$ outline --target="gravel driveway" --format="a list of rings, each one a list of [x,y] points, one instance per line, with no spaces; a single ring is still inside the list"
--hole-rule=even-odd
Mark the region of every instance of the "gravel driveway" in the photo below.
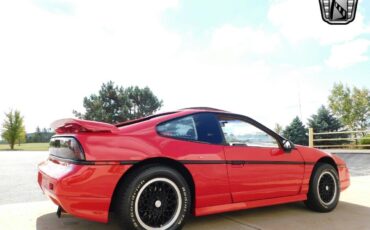
[[[40,152],[34,151],[0,151],[0,205],[13,203],[48,200],[42,193],[37,183],[37,165],[48,157],[48,152],[44,151]]]

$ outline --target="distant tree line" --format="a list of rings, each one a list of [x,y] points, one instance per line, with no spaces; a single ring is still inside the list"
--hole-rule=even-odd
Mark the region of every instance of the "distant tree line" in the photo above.
[[[47,129],[45,128],[41,129],[38,127],[37,127],[35,132],[31,133],[27,133],[26,136],[26,143],[44,143],[49,142],[51,137],[55,134],[51,129]]]
[[[5,114],[5,118],[2,125],[1,135],[2,139],[0,143],[8,143],[12,151],[17,143],[19,145],[22,143],[46,142],[49,142],[51,136],[55,134],[49,129],[45,128],[41,130],[38,126],[35,133],[26,133],[24,123],[24,119],[19,110],[11,110]]]
[[[351,88],[340,83],[335,83],[328,100],[329,102],[327,106],[322,105],[317,112],[310,117],[307,121],[307,128],[297,115],[285,129],[280,124],[276,124],[275,131],[297,144],[308,145],[308,127],[313,128],[315,133],[322,132],[331,132],[349,130],[363,130],[369,127],[370,117],[370,94],[369,89],[365,88],[360,89],[355,87]],[[163,101],[157,98],[154,94],[148,87],[140,88],[136,86],[132,86],[125,88],[121,86],[117,86],[114,82],[110,81],[101,85],[101,88],[97,94],[93,94],[83,99],[84,113],[76,111],[72,111],[78,118],[113,123],[117,123],[150,115],[159,110],[163,106]],[[8,143],[13,150],[15,144],[19,144],[25,142],[48,142],[54,133],[49,129],[37,127],[36,132],[26,134],[24,125],[23,118],[18,110],[7,112],[6,117],[3,123],[1,134],[2,139]],[[324,141],[319,143],[319,145],[329,145],[334,144],[339,145],[348,143],[347,139],[338,141]],[[364,132],[360,141],[361,144],[370,144],[370,135],[367,140]],[[337,134],[329,138],[347,138],[348,134]],[[314,138],[325,138],[325,135],[318,135]]]
[[[83,99],[83,105],[85,109],[84,113],[73,110],[76,117],[83,119],[106,122],[109,123],[116,123],[151,115],[160,109],[163,105],[163,101],[157,98],[151,90],[147,87],[141,88],[137,86],[130,86],[126,88],[115,85],[114,82],[110,81],[102,85],[100,90],[97,94],[93,94]],[[41,129],[37,127],[35,132],[26,134],[24,125],[23,118],[18,110],[12,111],[12,110],[7,113],[2,127],[1,136],[4,142],[9,144],[11,149],[14,149],[14,145],[24,143],[49,142],[50,138],[54,135],[53,131],[45,128]]]
[[[289,139],[296,144],[308,145],[308,128],[313,128],[315,133],[330,132],[352,130],[365,130],[369,127],[370,121],[370,94],[369,89],[365,88],[360,89],[356,87],[351,88],[340,83],[335,83],[328,100],[329,102],[327,107],[323,105],[319,108],[316,114],[311,115],[307,122],[307,128],[299,118],[298,116],[294,118],[292,122],[284,129],[277,123],[275,127],[275,131]],[[348,140],[329,140],[315,143],[315,145],[340,145],[349,144]],[[315,135],[315,139],[324,139],[333,138],[344,139],[351,136],[348,134],[337,134],[333,135]],[[363,134],[359,136],[363,138],[360,141],[361,144],[370,144],[370,135]],[[354,137],[358,137],[356,134]]]

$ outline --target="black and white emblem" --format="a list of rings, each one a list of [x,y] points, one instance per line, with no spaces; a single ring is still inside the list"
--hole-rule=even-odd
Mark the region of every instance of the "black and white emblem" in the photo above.
[[[347,24],[353,21],[355,18],[356,11],[358,0],[319,0],[321,10],[322,18],[324,21],[330,24]]]

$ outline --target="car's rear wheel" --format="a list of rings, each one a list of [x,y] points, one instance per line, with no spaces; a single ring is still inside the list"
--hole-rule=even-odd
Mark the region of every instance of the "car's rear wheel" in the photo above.
[[[155,165],[135,172],[130,174],[127,179],[127,183],[122,183],[118,189],[116,203],[116,210],[119,219],[124,229],[156,229],[160,230],[169,229],[181,229],[188,214],[190,209],[190,204],[191,200],[189,187],[182,175],[175,170],[161,166]]]
[[[305,202],[306,206],[311,209],[315,211],[322,212],[329,212],[333,210],[337,206],[340,194],[340,188],[339,183],[338,174],[336,170],[332,165],[324,163],[319,163],[315,168],[310,181],[310,186],[308,194],[308,198]]]

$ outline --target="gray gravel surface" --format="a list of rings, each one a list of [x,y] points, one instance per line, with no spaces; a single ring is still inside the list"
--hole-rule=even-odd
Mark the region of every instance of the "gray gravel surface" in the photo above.
[[[338,156],[345,160],[350,172],[351,176],[365,176],[370,175],[370,153],[336,153]]]
[[[37,165],[48,157],[48,151],[0,151],[0,205],[14,203],[46,200],[47,199],[43,194],[37,183]]]

